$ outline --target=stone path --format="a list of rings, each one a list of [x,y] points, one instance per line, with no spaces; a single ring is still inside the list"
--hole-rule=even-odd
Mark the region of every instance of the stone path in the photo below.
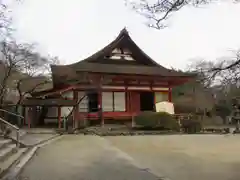
[[[153,136],[130,136],[108,137],[103,138],[96,136],[71,135],[62,137],[61,139],[41,148],[33,158],[27,165],[20,176],[21,180],[90,180],[158,180],[163,179],[180,180],[240,180],[240,135],[187,135]]]
[[[23,135],[20,139],[20,142],[25,145],[28,146],[33,146],[45,141],[49,140],[57,136],[60,136],[57,134],[27,134]]]
[[[163,174],[170,179],[175,180],[240,180],[240,135],[168,135],[164,136],[132,136],[106,137],[105,139],[111,142],[111,144],[130,155],[136,161],[140,164],[150,169],[154,174],[159,175]]]
[[[111,146],[104,138],[93,136],[69,135],[71,136],[66,136],[53,143],[41,148],[27,165],[19,177],[20,180],[70,180],[68,179],[75,180],[161,180],[151,173],[134,165],[133,159],[127,155]]]
[[[21,128],[19,132],[20,139],[20,143],[25,145],[28,146],[33,146],[45,141],[53,138],[59,135],[52,129],[43,129],[31,128],[33,129]],[[9,135],[12,139],[16,140],[16,131],[12,131],[10,135]]]

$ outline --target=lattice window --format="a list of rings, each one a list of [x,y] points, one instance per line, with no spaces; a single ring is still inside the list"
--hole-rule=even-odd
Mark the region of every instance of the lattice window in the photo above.
[[[122,60],[133,61],[134,59],[132,56],[131,50],[130,52],[128,49],[123,49],[117,48],[113,50],[112,53],[109,58],[115,60]]]
[[[126,111],[126,99],[125,92],[103,92],[102,95],[102,107],[104,112],[122,112]]]

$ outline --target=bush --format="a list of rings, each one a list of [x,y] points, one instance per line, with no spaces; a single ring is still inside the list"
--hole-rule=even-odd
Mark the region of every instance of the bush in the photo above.
[[[165,112],[144,112],[139,115],[135,117],[135,121],[136,125],[138,125],[145,128],[146,129],[155,129],[157,128],[166,130],[170,130],[179,131],[180,129],[180,127],[178,123],[173,116]]]
[[[201,131],[202,129],[202,123],[198,120],[193,119],[191,120],[185,119],[181,121],[182,127],[185,133],[197,133]]]
[[[142,113],[135,117],[135,123],[136,125],[141,126],[147,128],[151,128],[156,127],[158,123],[158,119],[157,114],[156,112],[149,112],[145,111],[147,112],[142,112]]]
[[[169,130],[180,131],[180,126],[178,122],[171,114],[164,112],[158,112],[157,115],[159,117],[160,123],[159,122],[161,128]]]

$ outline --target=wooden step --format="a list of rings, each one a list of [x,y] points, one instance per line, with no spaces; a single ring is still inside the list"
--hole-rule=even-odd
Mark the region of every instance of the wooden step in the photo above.
[[[16,145],[14,144],[10,144],[0,150],[0,162],[2,162],[7,159],[11,154],[12,156],[12,154],[17,152]]]

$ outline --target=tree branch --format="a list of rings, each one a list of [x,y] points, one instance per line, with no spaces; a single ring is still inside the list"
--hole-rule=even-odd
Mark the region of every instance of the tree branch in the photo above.
[[[187,5],[189,5],[197,7],[200,5],[207,4],[213,1],[211,0],[125,0],[127,5],[128,5],[134,10],[138,13],[147,18],[148,23],[147,24],[149,27],[159,29],[165,28],[166,26],[165,22],[171,14],[178,11],[183,7]],[[231,0],[234,1],[235,3],[235,0]]]
[[[11,90],[16,91],[17,90],[19,97],[17,104],[18,105],[27,94],[31,94],[43,85],[49,82],[48,74],[50,69],[49,67],[52,62],[57,62],[58,58],[51,58],[50,56],[47,58],[43,58],[39,53],[32,51],[34,50],[34,46],[30,44],[18,44],[13,41],[8,43],[4,42],[0,43],[1,55],[3,59],[1,65],[0,63],[0,68],[5,68],[5,74],[0,74],[3,76],[0,82],[0,105],[2,105],[4,101],[5,94],[5,90],[7,87]]]

